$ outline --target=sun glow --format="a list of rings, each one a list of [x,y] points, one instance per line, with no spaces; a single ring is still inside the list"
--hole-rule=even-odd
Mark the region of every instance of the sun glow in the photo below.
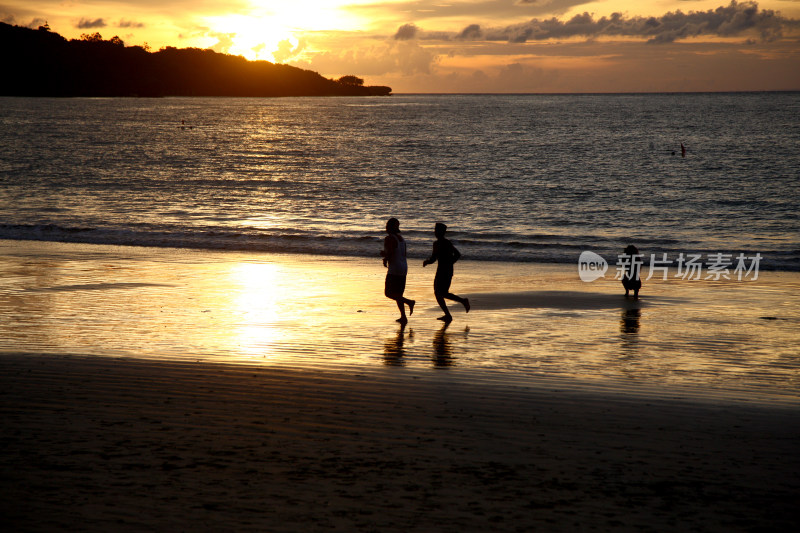
[[[228,54],[239,55],[251,60],[263,60],[282,62],[298,57],[303,49],[303,34],[307,32],[334,31],[350,31],[360,28],[361,22],[354,16],[328,1],[311,0],[283,3],[267,0],[250,2],[254,10],[247,14],[235,14],[208,18],[207,23],[211,30],[208,35],[217,39],[218,43],[215,49]]]
[[[281,57],[277,52],[288,47],[293,50],[298,48],[299,42],[292,32],[271,18],[261,17],[251,17],[239,15],[230,15],[225,17],[215,19],[210,23],[213,30],[212,35],[219,40],[218,51],[234,55],[240,55],[250,60],[257,60],[280,61]]]

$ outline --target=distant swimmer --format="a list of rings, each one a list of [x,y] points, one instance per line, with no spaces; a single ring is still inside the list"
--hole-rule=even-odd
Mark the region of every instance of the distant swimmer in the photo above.
[[[682,157],[686,158],[686,149],[683,144],[683,143],[680,144],[681,148],[681,153]]]
[[[433,245],[432,256],[423,262],[423,267],[438,261],[438,266],[434,281],[434,288],[435,298],[445,314],[437,319],[447,322],[452,322],[452,316],[446,305],[445,299],[457,301],[463,305],[467,313],[470,311],[470,304],[468,299],[455,295],[449,291],[454,271],[453,264],[460,259],[461,254],[445,236],[447,226],[442,223],[435,223],[435,235],[437,239]]]
[[[406,252],[407,244],[400,233],[399,222],[397,218],[390,218],[386,224],[387,235],[384,240],[384,249],[379,253],[383,258],[383,264],[388,270],[385,281],[385,296],[396,301],[401,314],[397,322],[404,324],[408,322],[405,311],[405,304],[409,307],[409,316],[413,314],[415,301],[408,299],[403,296],[406,284],[407,268]]]

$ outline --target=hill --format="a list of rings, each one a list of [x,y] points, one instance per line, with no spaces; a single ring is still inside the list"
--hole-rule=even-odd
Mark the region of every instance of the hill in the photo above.
[[[99,34],[85,35],[79,40],[69,40],[43,26],[36,30],[0,23],[0,49],[4,50],[3,76],[0,80],[0,96],[145,96],[149,97],[164,96],[366,96],[389,95],[392,88],[381,86],[364,86],[363,81],[354,76],[346,76],[337,81],[327,79],[315,72],[281,64],[275,64],[265,61],[249,61],[244,58],[196,48],[177,49],[170,46],[154,53],[140,46],[127,46],[117,37],[104,41]]]

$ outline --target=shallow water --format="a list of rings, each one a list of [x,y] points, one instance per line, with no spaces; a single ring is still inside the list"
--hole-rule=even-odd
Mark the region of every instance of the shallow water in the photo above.
[[[435,319],[441,314],[432,296],[433,269],[411,264],[407,295],[419,302],[406,328],[395,323],[397,308],[382,295],[384,271],[378,259],[181,250],[13,241],[0,241],[0,352],[146,358],[252,364],[296,368],[321,367],[349,372],[444,372],[455,378],[514,383],[545,379],[555,387],[563,380],[609,388],[639,387],[668,390],[685,387],[703,394],[769,397],[800,400],[800,360],[796,348],[800,343],[800,275],[793,273],[764,272],[757,281],[688,282],[679,279],[646,281],[640,301],[624,298],[616,280],[581,283],[576,269],[555,265],[478,262],[458,262],[453,291],[471,298],[473,309],[468,315],[457,304],[451,307],[455,319],[448,327]]]

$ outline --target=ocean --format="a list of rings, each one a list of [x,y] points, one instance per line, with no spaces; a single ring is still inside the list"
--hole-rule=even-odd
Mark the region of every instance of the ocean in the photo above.
[[[635,244],[642,254],[676,262],[680,254],[760,256],[760,269],[800,271],[800,243],[797,208],[800,193],[800,93],[745,93],[737,94],[521,95],[399,95],[371,98],[326,98],[0,99],[0,238],[104,244],[369,257],[377,257],[388,217],[399,217],[411,258],[429,255],[434,222],[442,221],[466,260],[577,264],[580,253],[590,249],[612,262],[627,244]]]

